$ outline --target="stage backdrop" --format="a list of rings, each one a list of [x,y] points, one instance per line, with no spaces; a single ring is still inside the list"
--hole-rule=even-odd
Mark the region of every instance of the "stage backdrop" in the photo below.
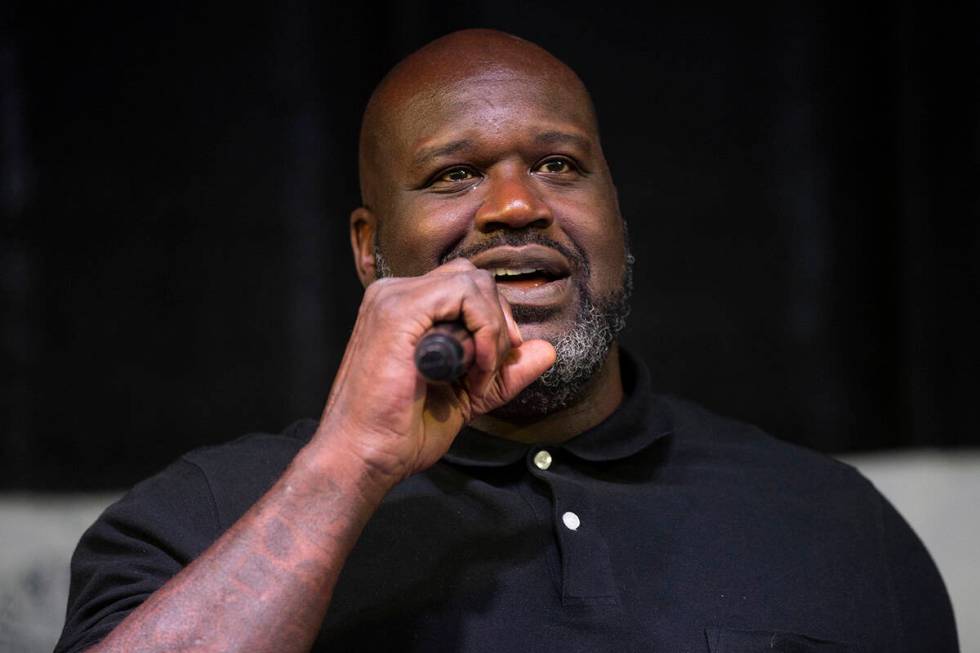
[[[978,395],[978,152],[980,148],[978,9],[927,8],[923,3],[895,2],[884,13],[845,3],[798,2],[751,9],[743,3],[653,3],[641,18],[629,4],[560,2],[362,3],[343,9],[309,0],[240,5],[117,3],[116,7],[22,2],[4,10],[0,47],[0,278],[1,381],[0,488],[87,490],[128,486],[192,447],[228,440],[250,430],[278,430],[295,418],[318,415],[351,327],[361,292],[350,263],[346,216],[357,205],[356,138],[360,114],[372,87],[391,64],[435,36],[467,26],[499,27],[540,43],[577,69],[596,97],[603,137],[637,255],[635,308],[623,342],[651,367],[657,387],[759,425],[781,438],[827,451],[980,444],[973,414]]]

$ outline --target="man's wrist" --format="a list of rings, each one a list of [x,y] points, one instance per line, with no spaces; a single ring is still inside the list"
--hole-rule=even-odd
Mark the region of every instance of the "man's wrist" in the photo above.
[[[369,461],[360,453],[343,444],[349,440],[334,433],[332,437],[322,438],[319,433],[297,455],[292,464],[302,487],[295,489],[316,495],[321,492],[334,497],[338,490],[350,496],[350,500],[359,500],[373,509],[400,479],[382,466]]]

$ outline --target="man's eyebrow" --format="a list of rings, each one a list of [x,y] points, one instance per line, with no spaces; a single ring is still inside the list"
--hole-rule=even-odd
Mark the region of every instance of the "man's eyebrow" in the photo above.
[[[585,136],[574,132],[554,131],[540,132],[535,137],[535,141],[540,144],[572,144],[587,150],[591,150],[591,140]]]
[[[472,139],[459,139],[450,142],[421,148],[413,158],[413,168],[424,168],[432,161],[444,157],[450,156],[471,148],[473,144]],[[535,142],[542,145],[571,144],[579,147],[586,151],[591,151],[591,139],[579,133],[553,130],[537,133],[534,138]]]
[[[469,139],[461,139],[435,146],[425,147],[418,151],[415,156],[413,162],[415,167],[423,167],[431,161],[443,157],[455,154],[472,146],[472,141]]]

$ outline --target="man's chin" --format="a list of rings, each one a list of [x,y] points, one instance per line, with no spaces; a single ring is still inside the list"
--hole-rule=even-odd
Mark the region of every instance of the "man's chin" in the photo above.
[[[493,411],[493,417],[515,420],[533,418],[551,414],[578,403],[586,397],[597,373],[606,361],[610,348],[621,325],[625,310],[610,315],[597,306],[583,292],[583,301],[576,316],[562,319],[557,315],[547,320],[523,322],[515,311],[523,339],[542,338],[555,345],[557,356],[555,364],[507,404]]]
[[[545,386],[539,378],[533,382],[509,402],[488,413],[493,417],[511,421],[518,421],[543,417],[561,410],[573,404],[579,397],[566,392],[564,388],[556,388]]]
[[[491,416],[501,419],[516,421],[539,418],[552,414],[579,403],[590,391],[598,371],[602,367],[601,360],[596,369],[571,382],[548,383],[547,378],[548,374],[534,381],[509,402],[490,412]]]

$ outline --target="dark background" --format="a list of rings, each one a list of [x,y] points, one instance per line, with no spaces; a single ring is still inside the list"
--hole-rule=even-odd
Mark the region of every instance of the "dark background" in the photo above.
[[[577,70],[593,92],[638,261],[634,315],[623,340],[652,368],[656,386],[758,424],[779,437],[831,452],[889,447],[977,445],[978,343],[980,89],[977,3],[939,9],[912,2],[860,6],[822,3],[723,4],[657,3],[645,10],[605,3],[360,3],[345,10],[310,0],[256,5],[103,5],[14,3],[3,10],[0,58],[0,288],[0,411],[0,487],[58,491],[130,485],[191,447],[226,440],[249,430],[278,430],[294,418],[319,414],[361,295],[350,260],[346,217],[358,201],[355,146],[360,113],[374,84],[395,61],[441,33],[467,26],[499,27],[542,44]]]

